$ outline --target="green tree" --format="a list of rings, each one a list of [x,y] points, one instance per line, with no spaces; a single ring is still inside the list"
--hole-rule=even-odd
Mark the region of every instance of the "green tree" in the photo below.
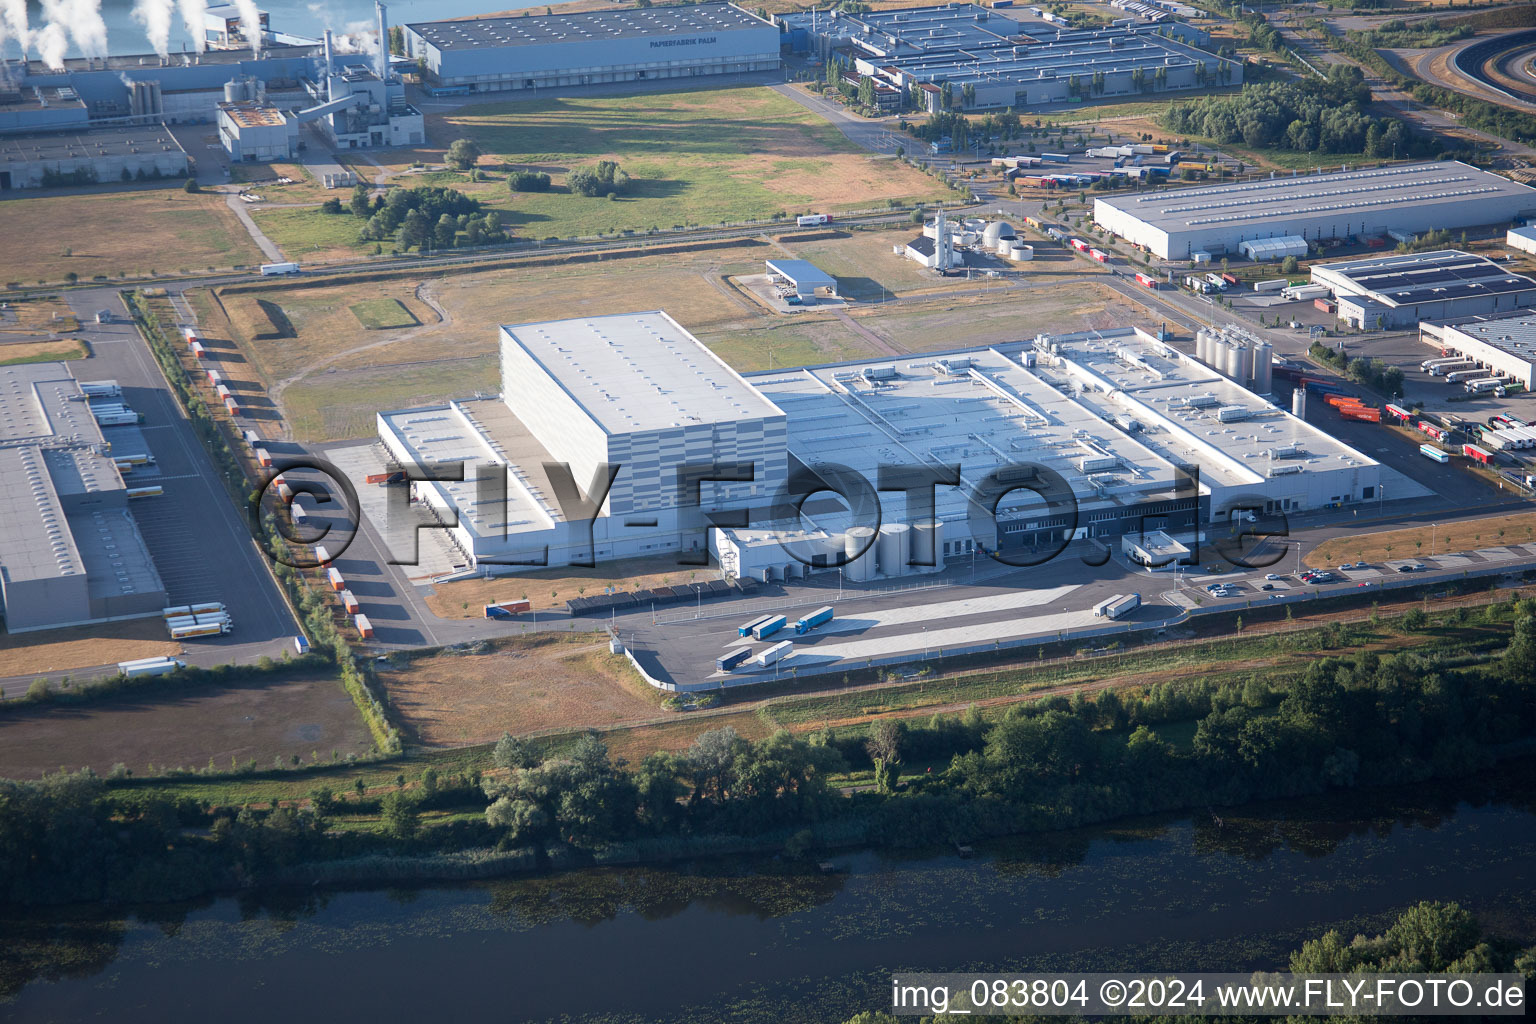
[[[381,803],[381,821],[387,835],[393,838],[407,840],[414,838],[419,831],[419,809],[416,801],[404,792],[397,790],[386,794]]]
[[[349,208],[354,215],[360,218],[368,218],[372,212],[369,187],[364,184],[359,184],[354,187],[349,203]]]
[[[448,249],[454,246],[457,230],[457,220],[448,213],[443,213],[434,228],[433,237],[434,247],[438,249]]]
[[[467,138],[460,138],[451,143],[445,155],[445,162],[447,166],[459,170],[467,170],[475,166],[482,154],[482,150],[474,140]]]
[[[527,769],[536,767],[542,759],[532,744],[527,741],[504,732],[493,749],[493,764],[504,770]]]
[[[1281,264],[1281,273],[1287,275],[1295,274],[1299,272],[1299,263],[1296,256],[1292,255],[1288,255],[1283,260]]]

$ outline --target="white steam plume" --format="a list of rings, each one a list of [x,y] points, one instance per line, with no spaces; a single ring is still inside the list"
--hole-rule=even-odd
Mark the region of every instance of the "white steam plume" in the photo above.
[[[169,39],[175,11],[175,0],[136,0],[131,13],[133,18],[143,26],[147,37],[153,50],[162,57],[167,57],[169,52]]]
[[[64,69],[64,54],[68,47],[68,33],[60,24],[50,22],[31,36],[40,59],[51,69]]]
[[[207,5],[205,0],[177,0],[177,5],[180,12],[182,21],[188,35],[192,38],[196,52],[201,53],[207,48],[203,20]]]
[[[367,54],[371,56],[377,54],[379,43],[376,23],[368,20],[358,20],[347,23],[340,32],[335,32],[333,41],[341,52],[351,52]]]
[[[253,53],[259,53],[261,46],[261,28],[258,8],[254,0],[232,0],[239,14],[243,31],[250,44]]]
[[[30,28],[26,4],[26,0],[0,0],[0,56],[4,56],[4,46],[7,39],[13,38],[17,41],[20,52],[24,59],[31,42],[33,33]]]
[[[37,45],[41,56],[52,67],[62,67],[66,37],[72,38],[83,55],[90,57],[104,57],[107,53],[107,31],[99,9],[99,0],[40,0],[47,24],[37,37]]]

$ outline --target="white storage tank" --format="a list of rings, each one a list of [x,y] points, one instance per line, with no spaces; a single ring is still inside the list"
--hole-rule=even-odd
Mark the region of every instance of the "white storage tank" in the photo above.
[[[912,528],[911,551],[912,557],[933,564],[912,566],[914,571],[923,572],[937,572],[944,568],[945,562],[943,550],[944,536],[944,524],[942,520],[931,520],[914,524]]]
[[[1293,391],[1291,414],[1299,419],[1305,419],[1306,409],[1306,391],[1304,387],[1299,386]]]
[[[845,557],[849,559],[844,568],[845,579],[855,582],[869,581],[875,574],[877,558],[875,529],[863,526],[857,526],[849,529],[845,535]]]
[[[1269,394],[1272,389],[1273,359],[1272,352],[1272,345],[1268,342],[1262,342],[1253,349],[1252,382],[1252,390],[1258,394]]]
[[[1034,247],[1015,239],[1004,239],[998,243],[998,251],[1000,255],[1013,262],[1029,261],[1033,259]]]
[[[999,242],[1006,239],[1012,239],[1016,237],[1016,230],[1005,221],[996,221],[987,225],[983,232],[984,244],[990,248],[996,247]]]
[[[880,572],[887,576],[899,576],[909,571],[910,549],[910,529],[906,524],[893,523],[880,526],[878,542],[878,567]]]
[[[1229,345],[1223,353],[1223,371],[1227,376],[1240,383],[1247,380],[1247,372],[1249,365],[1249,355],[1245,345]]]

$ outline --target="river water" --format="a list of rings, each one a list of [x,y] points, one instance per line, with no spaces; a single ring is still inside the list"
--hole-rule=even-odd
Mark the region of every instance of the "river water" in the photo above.
[[[912,970],[1185,969],[1232,970],[1283,966],[1289,951],[1327,927],[1378,931],[1396,912],[1420,899],[1458,900],[1500,933],[1536,942],[1536,797],[1507,772],[1451,792],[1433,789],[1274,805],[1224,814],[1220,825],[1206,814],[985,844],[967,861],[951,855],[834,854],[835,875],[762,861],[584,873],[465,886],[231,897],[110,918],[49,915],[0,921],[0,978],[0,1018],[18,1021],[328,1021],[345,1020],[840,1021],[862,1009],[880,1008],[892,972]]]
[[[273,31],[318,38],[327,26],[341,35],[372,31],[374,24],[374,0],[257,0],[257,7],[270,13],[269,24]],[[549,0],[387,0],[389,23],[400,24],[528,8],[544,8]],[[133,17],[134,0],[96,0],[107,31],[108,52],[113,55],[138,55],[152,52],[142,23]],[[169,48],[173,53],[191,49],[193,37],[187,33],[179,15],[174,19]],[[38,0],[27,0],[29,26],[34,32],[40,30],[48,21]],[[19,53],[14,39],[0,46],[0,56],[15,58]],[[82,56],[78,45],[72,41],[66,56]],[[207,6],[212,6],[216,0],[208,0]]]

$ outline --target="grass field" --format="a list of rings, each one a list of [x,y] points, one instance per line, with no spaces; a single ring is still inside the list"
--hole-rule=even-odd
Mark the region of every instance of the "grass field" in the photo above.
[[[597,641],[589,635],[567,637],[550,634],[498,642],[495,652],[475,655],[442,653],[412,660],[407,668],[379,672],[379,680],[412,740],[430,746],[459,746],[492,742],[506,731],[514,734],[601,726],[656,717],[663,694],[644,683],[621,655],[609,654],[605,640]]]
[[[54,341],[5,343],[0,344],[0,366],[52,361],[80,359],[86,356],[86,345],[80,341],[67,339]]]
[[[46,630],[16,634],[0,633],[0,677],[25,676],[31,673],[43,674],[113,664],[121,661],[177,654],[182,650],[181,645],[169,639],[163,621],[158,616],[55,630]]]
[[[259,685],[190,687],[180,693],[139,691],[75,706],[66,705],[29,707],[0,716],[0,777],[27,778],[64,768],[90,767],[101,774],[120,762],[138,774],[178,767],[228,769],[253,759],[264,768],[277,758],[290,765],[293,759],[329,761],[332,755],[363,754],[372,751],[371,738],[346,691],[337,679],[317,673]]]
[[[100,274],[114,279],[121,274],[136,275],[260,263],[262,255],[220,194],[187,194],[178,188],[10,199],[0,202],[0,218],[7,240],[27,239],[27,244],[0,244],[0,283],[13,282],[28,286],[40,281],[61,281],[70,271],[87,281]]]
[[[381,298],[353,304],[349,308],[366,330],[398,329],[420,325],[420,321],[396,298]]]
[[[1331,539],[1316,547],[1304,557],[1305,564],[1315,567],[1331,567],[1347,560],[1378,561],[1382,560],[1427,557],[1432,553],[1449,553],[1489,547],[1529,543],[1536,539],[1536,513],[1526,513],[1442,524],[1438,526],[1355,534]]]
[[[444,114],[428,114],[428,135],[439,148],[410,151],[409,159],[440,163],[443,149],[456,138],[473,137],[485,152],[485,181],[470,183],[466,174],[438,170],[393,178],[394,186],[442,185],[462,190],[502,213],[504,223],[518,238],[565,238],[763,219],[780,212],[834,211],[877,206],[889,199],[922,201],[954,197],[948,189],[910,167],[866,154],[825,121],[767,87],[736,87],[638,95],[547,99],[469,106]],[[315,209],[259,209],[252,216],[290,259],[332,259],[371,249],[373,243],[357,243],[358,218],[323,214]],[[571,194],[562,184],[567,171],[614,159],[632,177],[631,189],[614,201]],[[556,181],[551,193],[510,193],[501,164],[549,172]]]
[[[372,436],[377,432],[375,415],[379,410],[410,407],[478,393],[499,393],[500,369],[495,357],[489,354],[478,357],[426,364],[395,364],[372,369],[324,372],[290,388],[284,394],[287,420],[295,437],[304,440],[345,439]]]

